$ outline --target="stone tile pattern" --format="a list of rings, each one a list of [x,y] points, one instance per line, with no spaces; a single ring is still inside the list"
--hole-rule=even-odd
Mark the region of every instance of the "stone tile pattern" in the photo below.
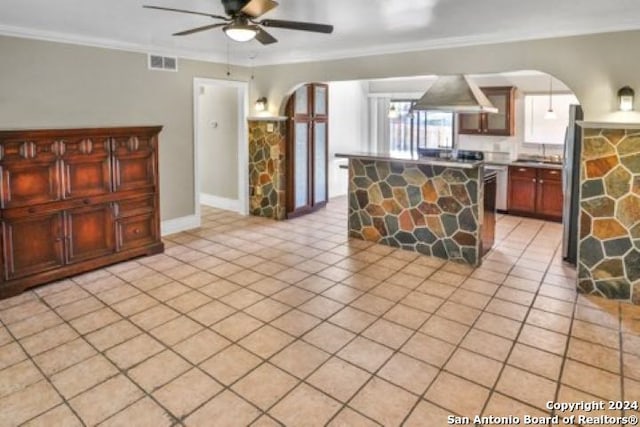
[[[612,299],[629,300],[636,304],[640,304],[640,129],[583,129],[583,149],[581,162],[580,229],[578,287],[581,292],[600,295]]]
[[[286,167],[286,121],[249,120],[249,141],[250,211],[252,215],[282,220],[286,217],[285,179]],[[273,125],[273,132],[267,132],[267,125]]]
[[[482,200],[482,188],[479,184],[480,168],[465,169],[397,162],[350,159],[349,174],[349,236],[418,252],[426,255],[463,262],[476,266],[481,263],[481,237],[482,211],[478,206],[478,200]]]

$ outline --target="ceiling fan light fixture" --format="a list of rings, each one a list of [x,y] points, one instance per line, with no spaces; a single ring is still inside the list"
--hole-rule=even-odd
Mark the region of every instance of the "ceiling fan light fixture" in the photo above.
[[[222,28],[229,39],[239,42],[247,42],[253,40],[256,36],[258,32],[258,28],[254,25],[242,24],[231,24]]]

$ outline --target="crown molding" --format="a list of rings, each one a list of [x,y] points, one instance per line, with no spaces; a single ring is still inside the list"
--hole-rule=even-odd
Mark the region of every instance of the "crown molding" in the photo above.
[[[280,65],[349,59],[392,54],[397,54],[433,50],[530,41],[579,36],[640,30],[640,23],[569,30],[560,30],[545,34],[526,34],[499,32],[491,34],[444,38],[432,40],[390,44],[366,47],[357,47],[342,49],[321,53],[298,50],[291,50],[283,54],[274,54],[268,57],[257,56],[254,60],[254,66]],[[227,62],[226,54],[207,53],[159,46],[126,42],[110,39],[92,37],[13,26],[0,25],[0,35],[78,45],[149,54],[172,56],[184,59],[218,63],[223,64]],[[231,57],[230,65],[247,67],[252,65],[250,58],[240,59]]]
[[[483,35],[476,35],[444,38],[432,40],[390,44],[383,45],[335,50],[329,53],[311,53],[293,50],[287,55],[273,55],[269,58],[260,59],[256,58],[255,66],[295,64],[369,57],[381,55],[399,54],[424,51],[468,47],[487,45],[544,40],[559,38],[572,37],[640,30],[640,23],[614,26],[605,26],[595,29],[591,28],[580,30],[560,30],[542,35],[537,34],[498,33]]]
[[[183,59],[225,64],[227,60],[226,55],[191,51],[180,49],[126,42],[110,39],[81,36],[80,35],[55,32],[3,25],[0,25],[0,36],[4,36],[36,40],[83,46],[110,49],[138,53],[177,57]],[[250,65],[250,59],[244,61],[230,61],[230,65],[246,67]]]

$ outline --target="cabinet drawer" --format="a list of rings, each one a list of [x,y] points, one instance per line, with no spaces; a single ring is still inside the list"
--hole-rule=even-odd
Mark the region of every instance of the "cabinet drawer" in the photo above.
[[[509,172],[512,177],[523,178],[536,178],[537,168],[526,167],[514,166],[509,166]]]
[[[550,169],[540,169],[538,175],[539,178],[545,180],[550,180],[561,181],[562,177],[562,170]]]
[[[119,219],[116,224],[117,230],[118,250],[123,250],[144,245],[153,243],[157,241],[155,217],[153,214],[143,214]]]
[[[137,197],[117,202],[117,213],[118,217],[127,217],[151,213],[155,208],[155,199],[154,195],[144,195],[146,196]]]

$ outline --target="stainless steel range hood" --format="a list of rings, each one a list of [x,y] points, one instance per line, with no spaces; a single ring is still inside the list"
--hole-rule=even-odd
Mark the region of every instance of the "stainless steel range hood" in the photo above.
[[[498,111],[479,88],[464,75],[456,75],[452,76],[440,76],[412,108],[416,110],[439,110],[463,113],[497,113]]]

